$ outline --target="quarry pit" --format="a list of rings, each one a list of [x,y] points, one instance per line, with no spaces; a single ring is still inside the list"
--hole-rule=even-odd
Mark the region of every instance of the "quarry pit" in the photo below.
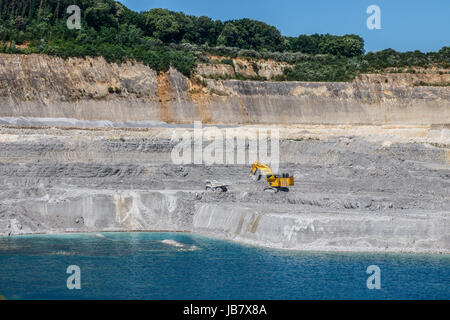
[[[47,233],[126,231],[158,231],[191,232],[261,246],[283,249],[323,251],[450,253],[450,126],[450,93],[447,86],[414,86],[422,75],[361,75],[352,83],[267,82],[205,79],[202,87],[172,69],[161,75],[139,63],[108,64],[103,58],[67,59],[37,55],[0,55],[0,236]],[[256,183],[249,178],[250,164],[175,164],[171,156],[174,146],[173,133],[192,133],[194,120],[221,131],[231,127],[244,133],[256,129],[277,129],[280,134],[280,170],[294,174],[295,184],[288,192],[266,193],[264,181]],[[231,181],[228,192],[206,192],[204,182],[211,179]],[[432,81],[450,82],[444,75]]]

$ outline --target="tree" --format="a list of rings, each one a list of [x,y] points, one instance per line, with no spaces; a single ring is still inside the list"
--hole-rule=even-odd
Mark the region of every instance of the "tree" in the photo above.
[[[238,30],[234,25],[233,23],[226,23],[220,35],[217,40],[217,45],[222,46],[235,47],[239,47],[240,41],[240,35]]]
[[[217,44],[226,46],[237,47],[244,49],[275,51],[283,51],[284,49],[285,40],[278,30],[274,27],[259,21],[248,19],[241,19],[239,20],[234,20],[226,22],[224,27],[217,41]]]
[[[166,43],[174,42],[177,43],[184,39],[193,40],[195,41],[194,30],[194,23],[192,18],[181,13],[174,12],[164,9],[154,9],[143,13],[144,21],[144,25],[143,27],[145,34],[157,38]]]
[[[196,44],[208,44],[213,46],[216,45],[217,40],[223,29],[223,25],[221,21],[214,21],[208,17],[202,16],[196,20],[195,26],[195,30],[197,35]]]
[[[44,1],[45,0],[40,0],[39,8],[38,11],[38,15],[37,19],[39,22],[41,14],[43,9]]]
[[[97,30],[99,30],[103,27],[118,27],[118,20],[115,16],[115,9],[108,3],[100,3],[99,6],[86,8],[85,17],[87,24]]]
[[[288,41],[290,45],[290,50],[294,52],[300,52],[310,54],[316,54],[320,51],[318,51],[319,39],[319,35],[316,34],[311,36],[305,35],[301,35],[296,38],[292,37],[293,38],[288,38]]]
[[[320,38],[319,47],[319,53],[324,54],[341,55],[339,56],[352,57],[362,55],[364,52],[364,42],[362,38],[358,36],[354,35],[347,35],[340,37],[327,34]]]

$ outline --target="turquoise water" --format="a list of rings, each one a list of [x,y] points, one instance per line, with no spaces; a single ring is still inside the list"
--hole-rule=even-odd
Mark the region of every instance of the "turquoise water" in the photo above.
[[[0,237],[0,294],[9,299],[450,299],[450,260],[449,256],[417,255],[310,253],[263,249],[189,234],[169,233],[105,233],[101,234],[78,234],[46,236]],[[366,270],[369,265],[377,265],[381,270],[381,290],[368,290],[366,284],[367,277]],[[70,275],[65,272],[70,265],[79,265],[81,272],[81,290],[67,290],[66,282]]]

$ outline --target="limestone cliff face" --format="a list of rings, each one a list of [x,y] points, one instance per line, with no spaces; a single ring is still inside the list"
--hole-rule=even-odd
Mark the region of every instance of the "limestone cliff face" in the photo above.
[[[239,57],[231,59],[226,57],[209,56],[211,63],[198,64],[196,72],[200,75],[214,77],[219,76],[233,76],[238,73],[246,77],[254,77],[258,76],[270,80],[277,76],[283,75],[286,68],[293,68],[294,66],[286,63],[272,60],[259,60],[239,58]],[[228,60],[227,64],[224,64],[223,60]]]
[[[62,117],[86,120],[102,120],[125,121],[150,120],[184,123],[200,120],[206,123],[240,124],[247,123],[302,124],[435,124],[450,123],[450,87],[413,86],[419,81],[430,82],[427,75],[361,75],[353,83],[267,82],[224,80],[206,80],[207,86],[195,83],[172,69],[167,73],[158,75],[155,71],[140,63],[109,64],[102,58],[71,58],[66,60],[42,55],[2,55],[0,57],[0,117]],[[444,74],[438,80],[445,83],[450,75]]]
[[[105,119],[109,120],[122,119],[137,120],[141,118],[159,118],[160,105],[157,93],[157,76],[156,72],[141,64],[126,63],[121,65],[109,64],[103,59],[94,58],[78,59],[64,59],[42,55],[0,55],[0,116],[53,117],[65,117],[81,119]]]

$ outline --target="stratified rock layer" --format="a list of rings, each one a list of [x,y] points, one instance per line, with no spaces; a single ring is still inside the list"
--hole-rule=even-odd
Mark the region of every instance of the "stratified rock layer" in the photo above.
[[[443,124],[450,123],[450,88],[446,87],[415,86],[421,79],[427,82],[430,75],[361,75],[353,83],[324,83],[218,80],[206,80],[207,86],[196,84],[173,69],[162,75],[139,63],[108,64],[103,58],[70,58],[66,60],[42,55],[12,55],[0,54],[0,117],[72,118],[82,120],[136,121],[151,120],[178,123],[189,123],[198,119],[205,123],[244,124]],[[435,75],[443,84],[450,75]],[[204,66],[200,66],[198,72],[207,72]]]
[[[264,181],[255,182],[249,178],[249,165],[175,165],[170,157],[175,143],[170,140],[171,128],[136,131],[130,130],[112,130],[24,129],[0,128],[0,234],[50,233],[112,231],[188,231],[270,247],[305,250],[450,253],[449,215],[450,201],[448,194],[450,187],[450,153],[447,149],[427,143],[399,143],[391,141],[369,141],[359,137],[331,137],[321,140],[303,138],[280,141],[281,162],[280,169],[294,175],[296,183],[287,193],[272,194],[263,191],[266,185]],[[204,182],[212,179],[233,182],[227,193],[206,192]]]

